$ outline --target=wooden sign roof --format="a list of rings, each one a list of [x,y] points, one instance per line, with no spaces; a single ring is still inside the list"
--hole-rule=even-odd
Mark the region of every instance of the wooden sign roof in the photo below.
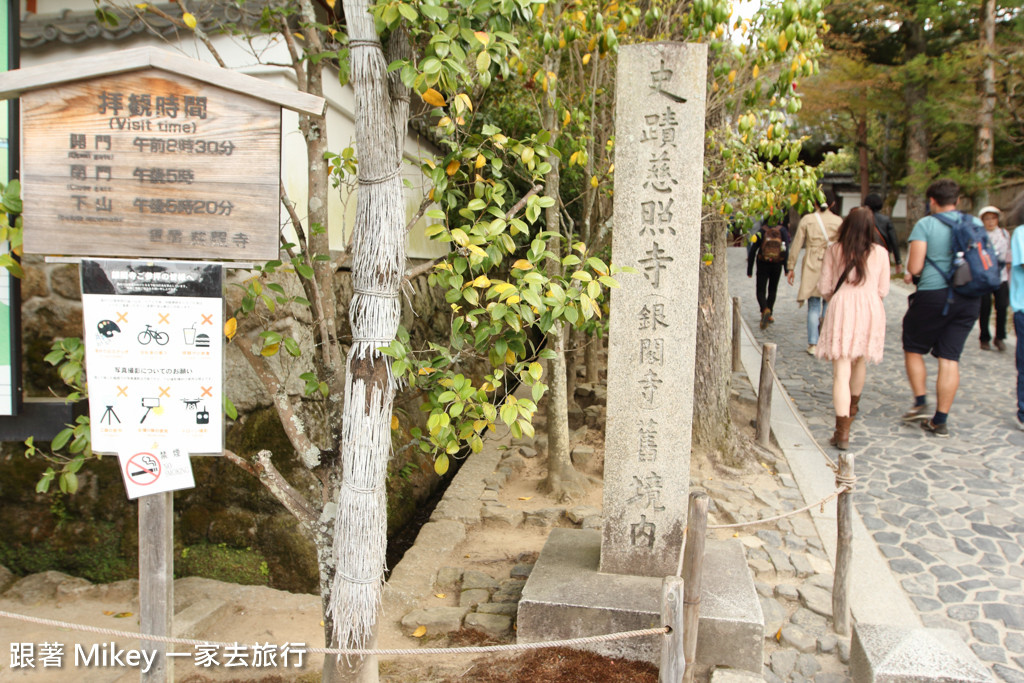
[[[0,100],[15,98],[26,92],[49,88],[75,81],[148,69],[155,69],[186,76],[231,91],[251,96],[291,110],[321,116],[327,106],[324,98],[274,85],[261,79],[176,54],[150,46],[142,47],[41,65],[0,73]]]

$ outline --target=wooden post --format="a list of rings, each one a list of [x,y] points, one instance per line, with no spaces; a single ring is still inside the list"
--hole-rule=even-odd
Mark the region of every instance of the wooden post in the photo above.
[[[141,633],[162,636],[172,636],[173,604],[173,491],[138,498],[140,624]],[[149,671],[140,675],[142,683],[170,683],[174,680],[173,671],[173,660],[167,657],[168,644],[142,640],[142,649],[156,650],[157,656]]]
[[[837,548],[832,600],[834,629],[838,635],[846,635],[850,634],[850,625],[848,605],[848,593],[851,561],[852,557],[852,491],[847,490],[839,494],[837,500]],[[852,480],[854,473],[854,456],[848,452],[840,452],[838,462],[838,476],[843,480]]]
[[[773,388],[773,371],[776,355],[776,344],[772,343],[763,344],[761,371],[758,388],[758,396],[756,422],[756,443],[767,447],[770,438],[771,420],[771,404]]]
[[[686,665],[683,682],[690,683],[694,680],[702,583],[702,575],[707,528],[708,496],[702,491],[694,491],[690,493],[683,567],[684,590],[683,623],[685,657]]]
[[[684,624],[684,604],[683,578],[668,576],[663,579],[661,604],[662,612],[662,624],[671,628],[671,631],[662,636],[661,664],[659,670],[659,683],[679,683],[684,680],[684,674],[687,669],[685,657],[684,642],[685,629]]]
[[[742,370],[741,355],[741,345],[742,323],[739,297],[732,297],[732,371],[735,372]]]

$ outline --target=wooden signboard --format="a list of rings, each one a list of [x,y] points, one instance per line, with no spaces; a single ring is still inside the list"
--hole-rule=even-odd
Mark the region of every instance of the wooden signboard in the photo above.
[[[280,105],[163,69],[150,68],[53,85],[21,94],[22,118],[22,173],[25,253],[176,258],[249,259],[276,259],[279,245]]]

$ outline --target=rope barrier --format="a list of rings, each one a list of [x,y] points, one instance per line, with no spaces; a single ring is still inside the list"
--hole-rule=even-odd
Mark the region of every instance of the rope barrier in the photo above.
[[[845,491],[853,489],[845,485],[838,485],[836,490],[819,501],[789,512],[767,518],[747,522],[719,525],[708,525],[707,529],[716,529],[737,528],[762,524],[775,521],[807,511],[819,505],[823,511],[825,503],[826,503]]]
[[[591,643],[628,639],[654,635],[662,635],[671,631],[666,626],[652,628],[545,642],[447,648],[408,648],[378,649],[305,647],[305,653],[346,656],[378,656],[475,654],[532,650],[559,647],[569,647]],[[183,645],[234,647],[239,643],[160,636],[85,625],[19,614],[0,610],[0,617],[57,628],[94,633],[129,639]]]

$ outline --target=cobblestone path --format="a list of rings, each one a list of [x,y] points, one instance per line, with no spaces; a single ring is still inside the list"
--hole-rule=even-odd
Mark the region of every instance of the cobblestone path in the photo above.
[[[885,303],[887,313],[886,350],[882,364],[869,366],[860,412],[851,434],[851,452],[856,455],[857,509],[926,626],[952,629],[959,632],[980,659],[991,666],[998,680],[1024,683],[1024,435],[1015,425],[1015,378],[1012,325],[1006,353],[979,350],[977,326],[972,332],[961,360],[961,384],[949,418],[950,438],[942,440],[924,432],[917,423],[905,424],[899,417],[913,402],[902,363],[901,323],[910,289],[896,280]],[[759,341],[777,343],[777,373],[811,428],[814,438],[829,451],[828,441],[834,423],[831,396],[831,365],[806,354],[806,308],[796,307],[796,287],[780,283],[773,324],[760,331],[753,279],[746,278],[745,249],[731,248],[728,255],[730,295],[740,297],[743,316]],[[935,359],[928,358],[928,405],[934,407]]]

